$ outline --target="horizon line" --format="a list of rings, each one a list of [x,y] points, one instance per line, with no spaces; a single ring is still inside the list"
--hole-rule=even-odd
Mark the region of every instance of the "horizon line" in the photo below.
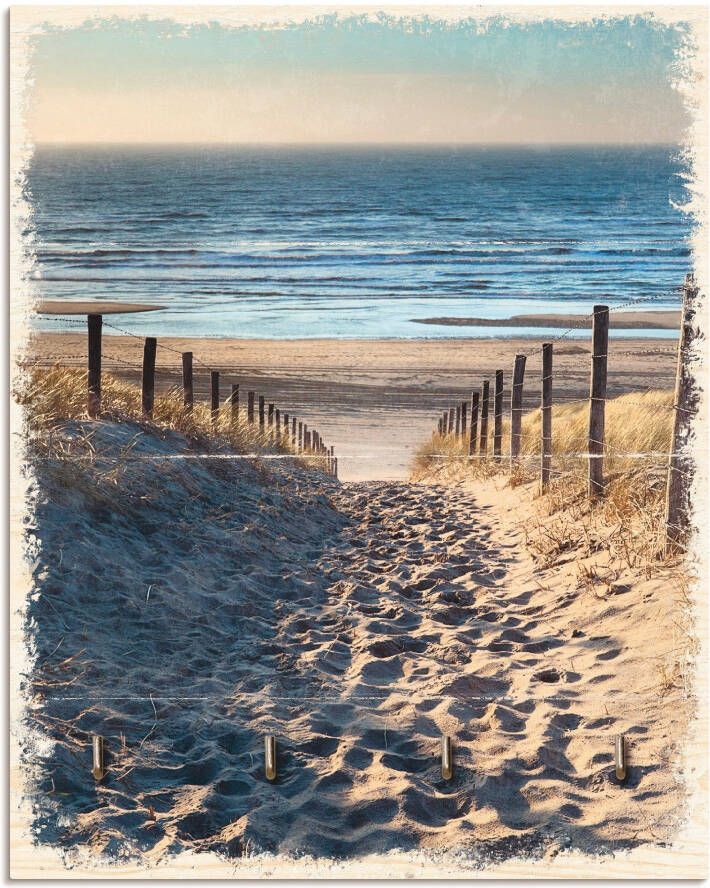
[[[207,148],[211,147],[270,148],[380,148],[384,147],[409,148],[446,148],[450,149],[480,147],[542,148],[557,147],[671,147],[682,148],[684,144],[680,141],[551,141],[447,142],[443,141],[431,142],[400,141],[384,142],[344,141],[336,142],[238,141],[94,141],[79,141],[41,140],[30,144],[32,148],[45,147],[194,147]]]

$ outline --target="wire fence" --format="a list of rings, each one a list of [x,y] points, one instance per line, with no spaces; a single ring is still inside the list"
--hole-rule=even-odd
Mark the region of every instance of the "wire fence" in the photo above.
[[[562,478],[566,472],[558,467],[576,459],[588,462],[588,490],[590,498],[603,497],[608,484],[604,471],[605,462],[642,461],[645,469],[662,468],[667,472],[666,511],[666,542],[668,550],[682,548],[686,541],[690,523],[690,492],[695,472],[688,447],[693,421],[699,410],[698,393],[690,372],[697,330],[693,321],[698,291],[692,276],[688,274],[683,289],[684,297],[673,399],[667,405],[657,396],[645,401],[640,398],[654,391],[650,387],[631,398],[623,397],[623,407],[644,411],[641,421],[649,421],[657,412],[665,412],[668,417],[668,450],[641,450],[612,446],[609,441],[606,414],[608,402],[609,314],[647,300],[640,298],[612,306],[596,306],[592,313],[542,346],[516,354],[512,387],[504,387],[502,370],[496,371],[494,386],[487,380],[471,394],[471,399],[450,404],[437,419],[427,458],[441,464],[476,463],[503,467],[503,440],[508,438],[509,448],[505,456],[509,470],[515,472],[534,462],[540,462],[540,489],[545,493],[552,478]],[[591,367],[576,372],[590,374],[590,392],[587,398],[553,394],[552,357],[555,344],[589,321],[591,325],[593,347],[589,355]],[[552,430],[554,405],[578,405],[588,416],[586,448],[554,449],[555,436]],[[540,387],[540,398],[532,409],[523,402],[523,389],[528,359],[540,355],[549,362],[548,370],[535,367],[533,374]],[[540,430],[533,453],[522,453],[521,416],[524,408],[529,417],[540,416]],[[553,458],[559,463],[557,469],[552,468]]]
[[[294,452],[282,453],[258,450],[241,453],[122,454],[100,458],[111,460],[252,459],[283,459],[302,454],[325,460],[329,471],[337,477],[337,458],[316,431],[254,389],[248,392],[246,404],[240,401],[238,383],[232,383],[232,390],[225,400],[220,393],[220,370],[186,353],[152,339],[152,347],[180,357],[171,375],[182,374],[182,409],[188,412],[194,408],[193,362],[209,374],[210,408],[215,427],[233,422],[259,431],[267,441],[286,443]],[[268,707],[281,705],[299,708],[310,703],[327,706],[351,707],[383,731],[385,750],[394,731],[415,730],[419,720],[427,719],[446,738],[470,733],[470,713],[464,721],[452,713],[440,719],[425,712],[419,713],[404,699],[398,709],[378,695],[349,697],[323,691],[315,695],[275,692],[273,700],[264,692],[243,692],[237,689],[230,697],[185,694],[171,695],[57,694],[52,696],[53,701],[75,701],[86,707],[105,706],[113,702],[150,702],[154,718],[145,723],[149,730],[139,743],[142,750],[154,733],[160,717],[155,705],[194,702],[203,702],[221,707],[250,708],[258,701]],[[477,433],[482,416],[483,397],[477,392],[475,422],[473,398],[469,424],[461,401],[439,418],[436,432],[442,439],[454,435],[470,444],[468,452],[453,456],[449,450],[432,453],[433,458],[443,460],[480,461],[503,458],[503,405],[507,399],[510,412],[524,410],[523,377],[515,387],[487,389],[486,419],[492,420],[486,429],[485,442]],[[606,458],[646,461],[667,468],[669,480],[675,476],[692,479],[683,438],[675,429],[669,449],[640,452],[611,447],[607,439],[590,431],[587,449],[553,455],[553,437],[542,433],[539,454],[510,453],[510,468],[540,460],[544,456],[585,461],[596,468]],[[622,750],[642,739],[647,727],[627,715],[596,727],[565,728],[547,720],[543,730],[544,741],[552,743],[575,738],[598,741],[614,748],[617,775],[626,773],[624,756],[618,759],[618,736],[623,737]],[[94,333],[93,354],[90,330],[88,356],[87,410],[95,416],[101,415],[101,373],[108,363],[136,370],[135,363],[103,349],[99,332],[98,351]],[[155,366],[147,340],[104,319],[103,326],[135,339],[145,346],[141,390],[142,414],[151,419],[155,404]],[[409,687],[407,696],[469,706],[520,705],[532,700],[505,696],[467,696],[465,701],[423,687],[419,692]],[[470,739],[460,741],[471,750],[462,755],[461,762],[468,756],[495,759],[514,754],[515,731],[486,729],[501,736],[496,753],[478,749]],[[652,407],[669,411],[673,417],[682,417],[681,428],[697,413],[697,406],[681,399],[677,385],[673,404]],[[107,773],[102,757],[104,735],[95,734],[82,738],[93,747],[96,779],[103,779]],[[288,737],[287,718],[278,712],[260,714],[265,729]],[[632,701],[636,714],[657,695],[652,691],[646,700],[642,694],[613,695],[613,703],[622,707],[625,700]],[[606,364],[609,354],[606,348],[591,351],[592,377],[603,373],[606,388]],[[608,313],[645,301],[639,298],[591,315],[593,336],[605,317],[608,331]],[[687,528],[687,517],[676,522],[670,510],[666,517],[666,529],[682,536]],[[535,699],[540,703],[559,701],[570,704],[570,696],[546,690]],[[606,392],[588,397],[589,410],[604,409],[609,399]],[[62,360],[87,362],[87,353],[62,354]],[[539,383],[554,382],[554,376],[535,370]],[[590,491],[605,480],[590,472]],[[579,403],[578,397],[555,397],[553,402]],[[548,467],[548,477],[563,477],[562,469]],[[180,399],[180,387],[172,386],[168,397]],[[551,340],[558,343],[577,327],[572,327]],[[585,716],[589,722],[606,717],[602,712]],[[518,357],[532,358],[538,351],[532,348]],[[691,286],[686,288],[686,304],[694,297]],[[648,406],[644,401],[628,401],[628,405]],[[119,745],[118,735],[110,738],[116,749]],[[552,409],[552,404],[536,407],[541,411]],[[82,326],[87,322],[70,320],[71,325]],[[115,776],[122,780],[128,774],[118,771]]]
[[[33,364],[46,367],[54,365],[71,366],[73,362],[87,367],[87,411],[90,417],[97,418],[107,406],[102,400],[102,372],[117,367],[135,372],[139,369],[134,362],[105,349],[102,332],[107,327],[144,345],[141,368],[141,417],[148,420],[154,419],[157,370],[155,356],[158,350],[180,358],[174,370],[168,370],[168,384],[163,396],[181,402],[181,409],[187,417],[195,410],[195,364],[205,371],[204,385],[208,389],[211,430],[217,433],[241,432],[240,439],[259,448],[252,452],[226,455],[222,453],[221,458],[242,459],[281,459],[297,456],[315,464],[334,477],[338,477],[338,459],[333,445],[329,446],[317,429],[312,427],[302,418],[284,409],[254,388],[246,392],[246,404],[240,400],[240,385],[232,380],[229,393],[225,398],[221,390],[224,375],[222,371],[199,359],[191,352],[185,352],[163,343],[154,337],[143,337],[106,320],[100,315],[88,315],[86,320],[62,317],[59,321],[78,327],[88,326],[88,351],[46,355]],[[215,454],[175,454],[176,459],[201,458],[215,458]],[[181,376],[181,386],[174,381]]]

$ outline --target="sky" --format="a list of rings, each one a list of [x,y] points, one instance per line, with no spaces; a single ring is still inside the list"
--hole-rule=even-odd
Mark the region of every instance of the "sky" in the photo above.
[[[379,16],[338,17],[334,15],[275,27],[227,27],[217,23],[186,26],[166,20],[96,20],[79,27],[51,28],[33,38],[31,76],[26,117],[31,138],[38,143],[419,143],[437,144],[678,143],[690,118],[674,85],[684,30],[640,16],[575,23],[554,20],[516,23],[497,18],[446,22],[432,18],[407,19]]]

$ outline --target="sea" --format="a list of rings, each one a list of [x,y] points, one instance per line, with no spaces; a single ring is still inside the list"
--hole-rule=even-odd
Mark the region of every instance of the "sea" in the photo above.
[[[388,338],[546,335],[545,328],[467,327],[417,323],[417,319],[481,317],[497,319],[532,313],[588,313],[596,303],[644,308],[676,308],[680,302],[680,287],[691,262],[689,240],[693,222],[683,208],[688,200],[686,170],[677,147],[407,147],[39,146],[28,164],[23,188],[33,211],[26,235],[35,263],[26,284],[33,299],[118,301],[164,305],[158,313],[119,316],[114,320],[130,332],[160,335],[265,338],[335,337]],[[36,317],[38,329],[72,329],[63,318]],[[675,331],[650,330],[640,335],[675,336]]]

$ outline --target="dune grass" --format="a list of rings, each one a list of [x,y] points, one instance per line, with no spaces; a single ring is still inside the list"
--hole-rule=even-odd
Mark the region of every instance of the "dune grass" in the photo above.
[[[606,408],[604,473],[605,477],[605,496],[597,501],[590,500],[587,491],[588,458],[586,458],[589,408],[587,399],[553,406],[552,432],[553,440],[552,480],[539,506],[548,515],[565,513],[565,519],[582,520],[592,512],[618,535],[618,545],[628,561],[640,558],[646,565],[663,550],[664,528],[663,516],[668,455],[672,432],[672,391],[656,390],[644,393],[631,393],[607,401]],[[412,475],[414,480],[437,480],[447,482],[488,478],[500,474],[506,474],[511,486],[536,483],[540,472],[541,413],[539,409],[523,415],[522,423],[521,461],[511,468],[509,421],[503,423],[502,458],[492,457],[492,422],[489,428],[488,450],[485,457],[469,458],[467,441],[452,435],[434,435],[416,453]]]
[[[673,395],[672,391],[656,390],[644,393],[632,393],[608,400],[606,405],[605,468],[610,474],[632,470],[643,461],[637,454],[649,454],[648,461],[665,464],[671,440]],[[510,424],[507,417],[503,424],[502,459],[493,458],[492,420],[490,421],[486,456],[482,457],[479,451],[469,459],[468,440],[452,435],[435,435],[420,448],[416,455],[413,470],[416,478],[437,470],[463,477],[489,476],[502,470],[510,472]],[[581,400],[553,406],[552,415],[553,457],[553,473],[585,474],[587,469],[587,446],[589,401]],[[539,458],[541,450],[541,411],[537,409],[523,415],[520,468],[516,471],[522,479],[531,478],[539,471]]]
[[[182,405],[182,389],[175,388],[162,395],[156,395],[152,420],[142,416],[140,387],[106,373],[102,373],[102,419],[114,421],[137,421],[157,429],[181,432],[192,444],[209,450],[226,449],[239,454],[297,454],[288,436],[278,437],[260,429],[258,423],[247,423],[246,406],[242,403],[237,423],[232,422],[230,405],[224,402],[214,423],[209,406],[204,403],[195,403],[191,412]],[[87,419],[87,371],[59,366],[51,368],[29,367],[15,393],[18,401],[24,406],[28,432],[35,437],[69,420]],[[298,458],[308,465],[318,466],[322,460],[299,453]]]

